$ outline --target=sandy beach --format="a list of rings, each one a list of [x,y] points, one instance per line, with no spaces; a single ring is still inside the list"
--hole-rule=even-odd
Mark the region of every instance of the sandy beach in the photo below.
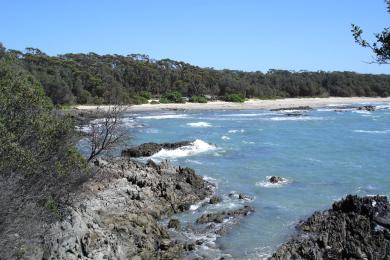
[[[268,109],[285,108],[301,106],[322,107],[332,105],[349,105],[355,103],[390,102],[390,97],[383,98],[377,97],[329,97],[327,98],[291,98],[271,100],[267,100],[251,99],[242,103],[236,103],[220,101],[216,101],[205,103],[195,103],[173,104],[147,104],[127,106],[126,109],[129,112],[141,112],[165,110],[240,110],[263,109]],[[106,109],[111,106],[105,105],[100,106],[94,105],[78,105],[73,107],[74,109],[85,110],[92,110],[97,108]]]

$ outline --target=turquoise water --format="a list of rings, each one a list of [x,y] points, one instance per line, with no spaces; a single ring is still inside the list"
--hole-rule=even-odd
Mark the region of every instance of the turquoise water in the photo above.
[[[293,234],[295,225],[315,211],[328,208],[333,202],[348,194],[370,195],[379,194],[390,196],[390,110],[385,109],[372,112],[347,110],[343,112],[335,112],[328,108],[306,111],[303,116],[289,117],[282,112],[272,112],[264,110],[185,112],[154,112],[127,116],[135,119],[131,121],[141,127],[129,128],[133,136],[132,142],[136,144],[147,142],[173,142],[185,140],[197,140],[197,146],[185,151],[163,152],[153,157],[156,160],[168,158],[178,165],[194,168],[198,174],[205,176],[217,184],[216,192],[224,197],[225,201],[217,206],[200,207],[180,216],[184,222],[190,222],[204,212],[239,207],[243,202],[229,198],[227,195],[233,191],[242,192],[255,198],[246,203],[255,207],[257,211],[245,218],[226,235],[215,240],[215,247],[220,248],[222,254],[228,254],[237,259],[262,259]],[[287,178],[287,183],[280,185],[268,185],[266,181],[271,174]],[[206,247],[200,254],[208,254]]]

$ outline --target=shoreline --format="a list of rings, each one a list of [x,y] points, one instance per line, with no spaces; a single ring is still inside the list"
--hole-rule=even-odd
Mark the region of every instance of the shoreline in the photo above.
[[[269,100],[251,99],[242,103],[237,103],[221,101],[213,101],[206,103],[180,103],[158,104],[146,104],[125,106],[126,112],[149,112],[165,110],[191,110],[195,111],[206,110],[244,110],[267,109],[289,108],[301,106],[309,106],[315,108],[333,105],[350,105],[356,103],[390,102],[390,97],[383,98],[379,97],[330,97],[326,98],[292,98]],[[76,105],[71,107],[72,109],[89,111],[98,108],[105,110],[111,106],[109,105]]]

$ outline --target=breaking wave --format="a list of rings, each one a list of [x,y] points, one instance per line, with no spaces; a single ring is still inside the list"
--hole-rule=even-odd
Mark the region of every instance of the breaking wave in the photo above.
[[[210,123],[204,122],[194,122],[192,123],[187,123],[187,125],[192,127],[201,128],[211,127],[212,125]]]
[[[238,130],[236,129],[232,129],[234,130],[229,130],[228,133],[240,133],[238,132],[243,133],[246,131],[243,129]]]
[[[383,134],[390,133],[390,130],[353,130],[353,132],[360,133],[378,134]]]
[[[140,116],[136,118],[143,119],[155,119],[159,120],[164,119],[173,119],[188,118],[188,115],[186,114],[165,114],[163,115],[157,115],[141,116]]]
[[[299,117],[273,117],[269,118],[269,120],[274,121],[309,121],[324,120],[324,118],[322,117],[303,116],[302,116],[297,116]]]
[[[210,151],[216,149],[216,146],[207,143],[202,140],[198,139],[197,139],[189,145],[185,146],[172,150],[163,149],[157,153],[152,156],[152,158],[175,158],[186,157]]]

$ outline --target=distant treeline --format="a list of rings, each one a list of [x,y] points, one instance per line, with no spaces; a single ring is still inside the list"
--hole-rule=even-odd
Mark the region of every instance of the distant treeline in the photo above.
[[[145,55],[134,54],[125,56],[117,55],[99,55],[94,53],[82,54],[68,54],[56,56],[50,56],[36,48],[27,48],[24,52],[13,50],[7,50],[0,45],[1,52],[10,54],[43,85],[45,92],[52,100],[54,104],[93,103],[97,104],[117,102],[126,103],[137,103],[137,97],[146,92],[159,97],[170,91],[177,91],[188,97],[205,95],[222,96],[229,94],[238,94],[244,97],[274,98],[278,97],[341,96],[390,96],[390,75],[382,75],[360,74],[352,72],[326,72],[322,71],[314,72],[303,71],[295,72],[283,70],[270,70],[266,73],[259,72],[246,72],[234,70],[218,70],[211,68],[202,68],[185,63],[168,59],[154,60]]]

